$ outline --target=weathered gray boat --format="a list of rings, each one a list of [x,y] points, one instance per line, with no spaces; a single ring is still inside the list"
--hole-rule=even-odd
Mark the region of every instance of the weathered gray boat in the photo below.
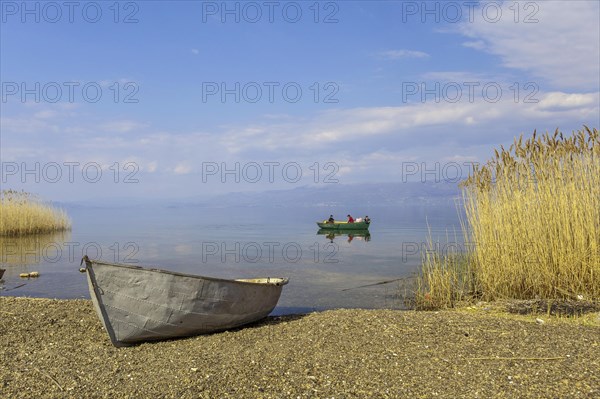
[[[156,269],[151,269],[134,266],[96,261],[85,256],[81,261],[86,263],[87,278],[91,297],[99,317],[115,346],[127,346],[145,341],[160,340],[216,332],[236,327],[259,320],[267,316],[275,307],[279,299],[283,286],[289,281],[283,278],[265,278],[230,280],[192,275]]]

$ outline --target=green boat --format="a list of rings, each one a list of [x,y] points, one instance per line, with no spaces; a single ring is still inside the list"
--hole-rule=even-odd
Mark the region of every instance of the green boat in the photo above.
[[[362,222],[358,222],[350,223],[343,221],[336,221],[332,223],[328,223],[326,220],[322,222],[317,222],[317,224],[321,229],[332,230],[368,230],[370,223]]]

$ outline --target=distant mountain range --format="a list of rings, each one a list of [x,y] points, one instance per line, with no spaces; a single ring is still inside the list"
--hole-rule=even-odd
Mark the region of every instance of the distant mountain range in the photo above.
[[[256,207],[263,206],[288,207],[310,207],[321,206],[330,208],[343,206],[347,207],[356,205],[379,206],[425,204],[451,203],[460,195],[457,186],[445,183],[434,184],[412,183],[369,183],[346,185],[338,184],[316,187],[305,186],[287,190],[276,190],[261,192],[251,192],[226,194],[192,203],[199,205],[216,206],[241,206]]]
[[[120,207],[154,205],[159,205],[171,207],[181,207],[192,206],[225,208],[226,207],[275,207],[280,208],[297,207],[341,207],[368,206],[433,205],[452,205],[460,195],[460,191],[456,183],[448,183],[444,182],[434,183],[406,182],[402,183],[334,184],[318,186],[303,186],[285,190],[273,190],[257,192],[241,192],[174,199],[128,199],[124,198],[109,200],[104,199],[100,201],[81,201],[64,203],[65,206],[86,207]]]

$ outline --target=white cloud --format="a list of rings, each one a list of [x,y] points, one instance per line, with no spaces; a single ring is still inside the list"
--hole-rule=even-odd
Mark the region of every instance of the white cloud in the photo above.
[[[199,54],[199,50],[194,48],[192,50],[191,48],[191,53],[195,55],[198,55]]]
[[[142,128],[147,127],[147,124],[141,123],[136,121],[128,120],[116,120],[118,121],[113,121],[105,123],[100,125],[100,129],[107,131],[121,133],[125,133],[130,132],[134,130],[138,130]]]
[[[484,19],[481,10],[474,11],[475,20],[471,22],[465,21],[460,24],[460,32],[472,39],[467,46],[484,50],[500,57],[504,66],[529,72],[535,77],[545,79],[557,89],[575,89],[596,92],[600,84],[600,25],[597,20],[600,13],[600,1],[549,1],[528,3],[507,1],[502,4],[502,18],[494,23]],[[520,13],[515,23],[514,8],[519,8]],[[538,19],[538,23],[525,23],[525,19],[530,20]]]
[[[177,174],[186,174],[198,169],[201,161],[219,162],[253,156],[267,157],[295,154],[308,154],[313,157],[326,157],[336,151],[353,150],[359,145],[369,154],[385,143],[414,149],[420,143],[442,147],[459,141],[466,142],[475,140],[478,145],[484,140],[494,145],[498,140],[487,139],[490,131],[498,131],[499,127],[515,126],[527,130],[561,127],[568,128],[580,126],[584,123],[594,124],[599,118],[600,93],[568,93],[562,92],[536,93],[537,103],[525,103],[522,94],[520,102],[513,102],[513,92],[507,89],[499,103],[489,103],[479,97],[470,102],[467,95],[458,103],[417,101],[393,107],[362,107],[330,110],[301,118],[284,115],[278,117],[269,114],[254,121],[227,126],[204,132],[153,131],[150,126],[136,120],[90,121],[79,126],[71,120],[49,125],[48,119],[2,117],[0,121],[3,132],[3,157],[11,154],[27,155],[18,148],[25,148],[34,138],[23,133],[33,134],[42,147],[49,152],[79,159],[84,154],[89,160],[105,159],[109,162],[127,158],[133,152],[138,156],[141,169],[150,172],[158,171],[158,166]],[[447,72],[439,72],[440,77],[452,78]],[[469,77],[458,72],[455,78]],[[58,141],[56,133],[63,133]],[[485,134],[468,133],[480,131]]]
[[[476,162],[478,159],[478,157],[474,155],[466,155],[454,154],[456,155],[448,156],[441,159],[444,161],[446,161],[460,163],[465,163]]]
[[[139,121],[66,121],[55,127],[60,134],[49,135],[48,119],[24,118],[2,118],[2,158],[11,161],[64,161],[95,162],[109,166],[115,163],[136,162],[143,172],[161,179],[164,171],[174,179],[194,179],[203,162],[224,162],[231,166],[234,162],[255,161],[303,162],[305,166],[316,162],[336,162],[339,166],[338,176],[344,176],[344,182],[397,179],[402,162],[442,161],[471,162],[482,156],[485,160],[497,144],[509,142],[521,132],[529,134],[535,129],[541,131],[559,128],[566,133],[586,123],[592,125],[600,117],[600,93],[539,92],[537,103],[514,103],[511,91],[507,91],[501,101],[494,103],[485,102],[479,97],[471,103],[466,99],[458,103],[415,102],[391,107],[362,107],[332,110],[303,117],[265,115],[254,121],[221,127],[210,131],[157,131]],[[122,128],[108,135],[96,126]],[[77,133],[76,124],[81,122],[86,135]],[[28,113],[32,116],[40,109],[33,109]]]
[[[266,120],[239,128],[230,128],[221,139],[222,146],[236,154],[261,150],[272,151],[317,150],[330,148],[334,145],[346,148],[349,143],[371,141],[384,138],[396,141],[404,139],[413,142],[432,140],[439,144],[441,140],[452,141],[465,140],[464,130],[489,132],[499,126],[515,125],[544,127],[551,121],[573,121],[577,124],[597,120],[600,112],[598,105],[600,97],[599,93],[586,94],[553,92],[549,93],[536,92],[532,99],[539,102],[525,102],[525,93],[521,93],[519,101],[515,102],[514,93],[506,85],[501,100],[497,102],[485,101],[480,95],[470,102],[466,94],[460,102],[418,102],[392,107],[372,107],[330,110],[317,115],[310,120],[299,120],[280,123]],[[442,131],[452,132],[457,129],[464,132],[460,135],[435,136]]]
[[[178,163],[173,170],[174,173],[180,175],[187,174],[191,172],[192,170],[192,168],[188,165],[184,163]]]
[[[2,117],[0,120],[0,128],[3,134],[3,141],[8,133],[18,134],[21,133],[55,133],[60,131],[60,127],[56,124],[47,122],[46,120],[41,118],[13,117]]]
[[[493,77],[487,74],[481,73],[477,73],[461,71],[434,71],[430,72],[426,72],[420,75],[427,80],[433,80],[443,82],[460,82],[461,84],[465,82],[470,82],[497,81],[499,77]]]
[[[484,50],[486,46],[485,47],[485,42],[481,40],[478,40],[474,41],[470,41],[464,42],[461,44],[465,47],[472,48],[478,50]]]
[[[0,119],[0,127],[3,134],[18,133],[57,133],[63,131],[62,125],[66,122],[71,123],[77,116],[76,108],[78,108],[78,104],[66,103],[47,104],[37,103],[24,103],[16,106],[9,103],[3,111],[3,115]]]
[[[421,51],[408,50],[402,49],[398,50],[391,50],[380,52],[379,56],[385,59],[394,60],[405,58],[426,58],[430,55]]]
[[[157,169],[158,165],[156,161],[148,162],[144,169],[148,172],[150,173],[154,173]]]
[[[538,105],[538,109],[563,109],[582,108],[597,107],[600,101],[598,93],[592,93],[584,94],[574,93],[552,92],[545,95],[540,101]]]
[[[34,118],[41,119],[47,119],[55,117],[58,114],[54,111],[50,110],[43,110],[34,114]]]

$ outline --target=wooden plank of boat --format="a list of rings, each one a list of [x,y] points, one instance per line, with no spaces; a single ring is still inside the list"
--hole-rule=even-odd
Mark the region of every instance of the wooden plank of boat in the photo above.
[[[288,283],[288,279],[280,278],[268,278],[231,280],[192,275],[163,270],[90,260],[86,255],[81,262],[85,262],[90,293],[95,309],[114,346],[127,346],[141,342],[183,337],[226,330],[259,320],[269,315],[278,302],[283,286]]]
[[[335,221],[334,223],[329,223],[326,221],[321,222],[316,222],[318,226],[322,229],[348,230],[364,230],[369,229],[370,223],[362,222],[357,222],[351,223],[339,221]]]

